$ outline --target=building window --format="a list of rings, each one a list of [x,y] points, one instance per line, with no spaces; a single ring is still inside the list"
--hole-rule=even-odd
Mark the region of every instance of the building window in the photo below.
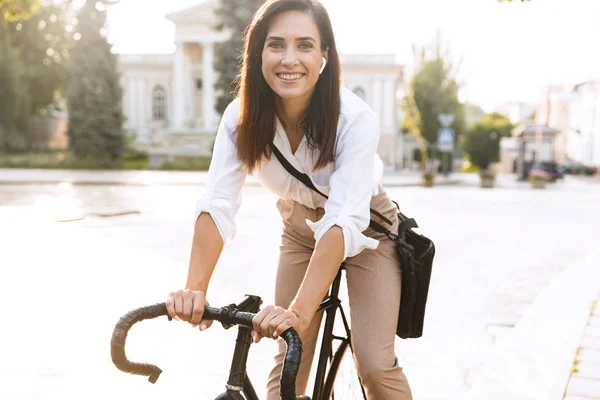
[[[166,93],[164,87],[160,85],[154,87],[152,94],[152,115],[154,120],[166,120]]]
[[[356,87],[352,90],[354,94],[355,94],[364,101],[366,102],[366,92],[364,88],[359,86],[360,87]]]
[[[202,79],[196,79],[196,89],[198,90],[202,90]]]

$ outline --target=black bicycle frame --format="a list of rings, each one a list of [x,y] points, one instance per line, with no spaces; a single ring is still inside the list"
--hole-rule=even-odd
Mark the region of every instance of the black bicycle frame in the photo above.
[[[334,340],[350,340],[350,329],[338,296],[341,282],[341,272],[345,269],[342,264],[333,282],[327,297],[321,304],[317,312],[325,311],[326,317],[315,381],[312,400],[323,400],[323,391],[325,383],[327,368],[333,355],[332,350]],[[246,400],[259,400],[259,399],[246,372],[246,365],[251,342],[251,329],[239,327],[229,378],[226,386],[227,390],[215,400],[242,400],[240,392],[243,392]],[[257,313],[262,302],[259,296],[248,296],[245,300],[238,305],[229,305],[241,311]],[[333,330],[337,310],[339,310],[343,321],[346,337],[333,336]],[[224,326],[226,330],[230,326]]]

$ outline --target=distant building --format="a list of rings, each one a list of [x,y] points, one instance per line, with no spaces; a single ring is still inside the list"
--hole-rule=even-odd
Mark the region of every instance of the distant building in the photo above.
[[[512,173],[516,173],[524,179],[524,175],[536,161],[541,162],[545,162],[556,161],[556,156],[557,136],[561,132],[546,125],[540,125],[532,123],[525,123],[514,128],[511,133],[511,137],[501,139],[500,144],[500,161],[498,165],[499,172]]]
[[[540,105],[536,115],[536,123],[550,126],[561,132],[557,135],[555,148],[557,161],[562,162],[568,160],[576,161],[591,165],[600,165],[600,81],[586,81],[572,87],[558,86],[550,86],[544,91]]]
[[[126,117],[125,130],[136,133],[138,146],[149,146],[151,154],[182,155],[210,155],[220,117],[215,110],[215,93],[214,84],[217,74],[213,67],[215,50],[227,37],[225,33],[212,29],[217,24],[214,12],[216,0],[209,0],[198,5],[170,14],[166,17],[175,24],[175,40],[176,50],[174,54],[119,55],[119,66],[122,76],[121,81],[124,91],[123,106]],[[378,153],[388,166],[397,164],[397,154],[399,130],[399,98],[397,94],[403,79],[402,66],[397,63],[394,55],[341,55],[343,85],[351,90],[368,103],[380,119],[381,135]]]
[[[521,102],[509,102],[504,104],[495,111],[508,117],[510,121],[514,124],[520,124],[526,122],[531,119],[532,114],[536,111],[536,106],[529,104]]]

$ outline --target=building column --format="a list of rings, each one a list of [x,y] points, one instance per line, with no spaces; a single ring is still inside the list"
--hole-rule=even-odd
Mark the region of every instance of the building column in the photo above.
[[[126,127],[129,129],[136,129],[136,119],[137,117],[135,112],[136,108],[135,104],[135,98],[136,94],[135,89],[135,77],[131,76],[127,76],[127,89],[125,93],[126,109],[125,113],[127,118],[126,123]]]
[[[182,128],[183,126],[185,110],[184,101],[184,82],[185,76],[184,69],[185,65],[184,42],[177,42],[174,60],[173,77],[173,128]]]
[[[209,130],[213,129],[215,117],[215,111],[214,68],[213,64],[214,56],[214,42],[202,42],[203,53],[202,60],[203,58],[202,95],[202,115],[203,127],[205,130]]]
[[[188,128],[190,123],[194,126],[195,117],[194,102],[194,88],[195,88],[192,70],[191,55],[188,53],[184,53],[184,64],[183,73],[184,81],[183,85],[184,101],[184,125]]]
[[[372,81],[372,108],[381,124],[382,114],[382,96],[383,92],[382,87],[382,81],[380,77],[376,76]]]
[[[140,102],[139,107],[139,127],[143,129],[146,128],[148,121],[148,112],[147,108],[148,102],[148,94],[146,88],[146,79],[140,76],[138,84],[138,96]]]
[[[394,135],[395,135],[394,107],[396,106],[396,98],[394,83],[394,79],[385,79],[384,82],[383,112],[383,126],[387,129],[391,130]]]

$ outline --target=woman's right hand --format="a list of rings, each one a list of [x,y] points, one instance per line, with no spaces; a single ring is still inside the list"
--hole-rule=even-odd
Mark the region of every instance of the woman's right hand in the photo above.
[[[206,300],[206,296],[204,292],[187,289],[181,289],[170,293],[166,302],[166,305],[168,313],[173,319],[187,321],[194,327],[200,325],[200,330],[203,331],[212,325],[212,320],[203,320],[202,318],[205,306],[210,305]]]

